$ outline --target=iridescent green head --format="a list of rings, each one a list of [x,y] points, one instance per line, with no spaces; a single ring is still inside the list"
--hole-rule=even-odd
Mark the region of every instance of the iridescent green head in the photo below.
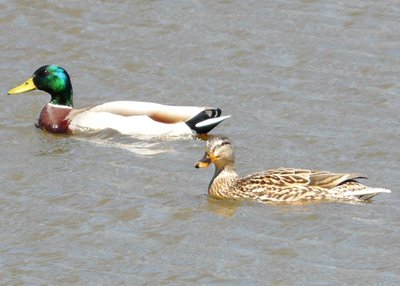
[[[41,67],[34,72],[33,76],[24,83],[16,87],[8,92],[8,94],[15,94],[22,93],[36,89],[43,90],[51,95],[51,103],[60,105],[64,105],[73,107],[73,92],[71,83],[70,78],[68,74],[62,67],[55,65],[47,65]]]

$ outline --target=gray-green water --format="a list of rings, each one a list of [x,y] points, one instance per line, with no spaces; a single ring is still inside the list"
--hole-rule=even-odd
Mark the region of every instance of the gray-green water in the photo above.
[[[400,199],[398,189],[400,154],[399,147],[400,4],[396,1],[118,1],[16,1],[0,1],[1,68],[0,127],[0,284],[13,285],[282,285],[394,285],[400,284]],[[392,193],[378,196],[369,204],[322,203],[293,206],[279,206],[248,203],[236,205],[207,198],[206,192],[213,170],[195,170],[192,165],[203,155],[205,142],[198,140],[147,142],[109,132],[85,136],[55,136],[36,129],[33,124],[49,97],[39,92],[8,96],[6,92],[29,77],[37,67],[50,63],[62,65],[71,74],[77,108],[114,100],[142,100],[173,104],[218,106],[233,117],[217,127],[214,133],[230,136],[236,147],[237,167],[240,174],[281,166],[312,168],[341,172],[360,172],[369,176],[368,185],[390,188]]]

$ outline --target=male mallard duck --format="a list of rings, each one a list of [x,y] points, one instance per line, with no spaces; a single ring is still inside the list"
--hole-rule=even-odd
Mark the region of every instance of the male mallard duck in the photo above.
[[[38,127],[53,133],[72,133],[76,131],[112,129],[116,130],[123,134],[153,136],[180,136],[194,133],[206,133],[230,116],[221,116],[221,110],[217,108],[186,106],[171,106],[147,102],[127,101],[114,101],[83,109],[73,109],[73,92],[70,78],[68,74],[62,67],[54,65],[47,65],[41,67],[34,72],[33,76],[24,83],[10,90],[7,94],[15,94],[22,93],[36,89],[43,90],[51,95],[51,101],[43,107],[38,120]]]
[[[330,200],[363,201],[368,200],[379,193],[390,193],[390,190],[379,188],[372,188],[363,185],[356,180],[367,177],[359,174],[347,173],[338,174],[322,171],[287,168],[280,168],[256,173],[243,177],[239,177],[235,170],[233,148],[229,139],[225,137],[214,137],[208,141],[204,157],[194,166],[197,168],[203,168],[207,167],[213,162],[215,166],[215,173],[209,185],[208,191],[209,195],[218,198],[229,198],[238,199],[242,198],[251,199],[260,202],[290,202],[306,200]]]

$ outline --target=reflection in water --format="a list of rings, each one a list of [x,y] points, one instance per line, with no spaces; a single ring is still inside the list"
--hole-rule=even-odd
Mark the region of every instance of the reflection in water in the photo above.
[[[320,204],[329,203],[336,203],[331,201],[324,201],[318,200],[310,201],[310,200],[290,202],[273,202],[261,203],[249,200],[220,199],[208,196],[206,206],[208,210],[219,215],[226,217],[231,217],[237,212],[240,207],[245,206],[249,206],[255,205],[256,207],[275,208],[284,213],[301,212],[308,212],[310,206],[315,206]],[[317,220],[319,216],[312,215],[308,218]]]
[[[60,155],[61,156],[67,154],[70,150],[73,144],[70,140],[70,136],[66,135],[55,134],[49,133],[38,129],[36,130],[42,134],[35,138],[39,141],[36,143],[38,146],[38,150],[36,151],[36,155],[41,156],[56,156]]]
[[[62,155],[68,152],[70,146],[74,140],[90,142],[102,147],[109,147],[124,150],[140,155],[150,156],[165,153],[174,152],[175,150],[172,146],[168,144],[168,141],[183,141],[195,139],[205,141],[211,136],[207,134],[195,134],[187,136],[173,137],[143,137],[124,135],[112,129],[108,129],[100,131],[96,131],[80,133],[74,135],[54,134],[37,129],[41,134],[39,137],[39,144],[47,147],[39,150],[37,155]],[[62,144],[59,143],[61,139]]]
[[[207,200],[206,209],[218,215],[220,215],[224,217],[231,217],[235,214],[238,209],[242,204],[242,202],[238,200],[234,200],[226,199],[223,200],[212,197],[208,197]]]
[[[95,144],[101,147],[107,147],[116,148],[134,153],[140,155],[150,156],[159,154],[163,153],[174,152],[173,147],[163,144],[164,142],[161,140],[153,139],[155,140],[138,140],[137,137],[133,137],[126,135],[122,135],[118,132],[114,130],[109,129],[98,132],[94,132],[87,134],[80,134],[73,137],[76,140],[87,141]]]

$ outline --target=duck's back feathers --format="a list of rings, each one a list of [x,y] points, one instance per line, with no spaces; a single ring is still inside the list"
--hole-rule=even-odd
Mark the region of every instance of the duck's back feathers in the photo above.
[[[310,175],[313,171],[301,169],[289,169],[279,168],[251,174],[238,179],[233,188],[238,195],[246,198],[250,198],[261,202],[276,201],[274,202],[285,201],[292,201],[307,200],[311,198],[316,199],[324,199],[326,196],[324,192],[318,187],[310,187]]]
[[[150,102],[132,101],[113,101],[92,107],[90,110],[94,112],[105,112],[123,116],[134,116],[145,115],[151,118],[156,121],[164,123],[172,123],[183,122],[188,120],[192,118],[206,109],[202,107],[186,106],[180,106],[166,105],[155,103]]]
[[[337,186],[343,183],[348,181],[362,178],[366,178],[364,175],[352,173],[333,173],[325,171],[301,169],[289,168],[278,168],[256,173],[245,177],[253,180],[257,180],[264,184],[276,186],[289,186],[294,185],[299,186],[299,185],[316,187],[325,188],[332,188]]]
[[[233,188],[237,196],[252,198],[262,202],[273,201],[294,201],[315,199],[342,200],[368,200],[379,193],[390,193],[390,190],[379,188],[374,188],[368,187],[358,182],[357,179],[367,178],[363,175],[352,173],[333,173],[325,171],[319,171],[302,169],[284,168],[280,168],[256,173],[238,179]]]
[[[309,185],[312,186],[318,186],[318,187],[330,189],[345,183],[348,182],[360,179],[366,179],[368,178],[364,175],[355,173],[333,173],[325,171],[310,171],[309,180]]]
[[[147,135],[153,135],[150,133],[156,133],[156,135],[169,135],[166,133],[173,133],[170,135],[186,135],[193,132],[200,133],[207,133],[215,127],[221,122],[231,116],[221,116],[221,110],[218,108],[203,107],[185,106],[173,106],[147,102],[129,101],[116,101],[106,103],[90,108],[88,111],[94,112],[109,113],[127,118],[133,117],[129,124],[134,124],[133,120],[142,126],[131,126],[126,130],[132,130],[128,133],[143,133]],[[126,129],[123,127],[113,128],[116,129]],[[143,131],[144,127],[147,131]]]
[[[364,178],[367,177],[361,174],[351,173],[334,173],[325,171],[313,170],[302,169],[288,168],[279,168],[277,169],[273,169],[262,172],[265,177],[265,179],[270,180],[269,184],[282,185],[306,185],[324,188],[332,188],[337,186],[347,181]]]
[[[148,102],[126,101],[113,101],[89,108],[79,110],[75,109],[69,116],[70,128],[74,131],[101,130],[109,128],[117,131],[123,134],[138,136],[148,136],[152,137],[157,136],[165,136],[172,137],[189,135],[195,132],[202,133],[206,133],[230,116],[218,117],[221,113],[219,109],[206,108],[186,106],[171,106]],[[198,128],[197,124],[204,124]]]

